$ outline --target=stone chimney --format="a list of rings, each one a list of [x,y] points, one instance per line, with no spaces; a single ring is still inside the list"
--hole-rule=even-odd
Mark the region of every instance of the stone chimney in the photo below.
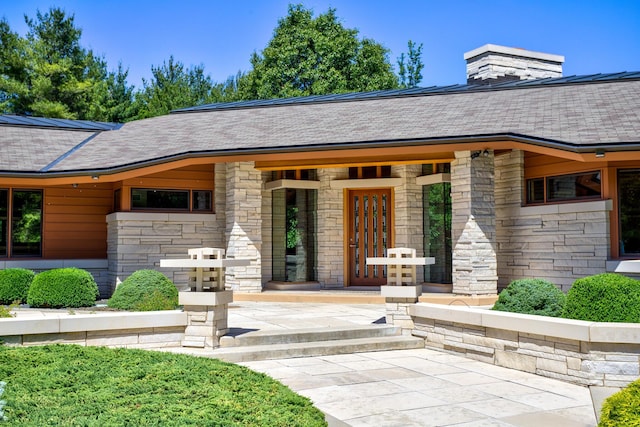
[[[508,81],[527,80],[554,77],[562,77],[562,66],[565,56],[531,51],[519,48],[514,48],[490,44],[487,44],[464,54],[464,58],[467,63],[467,84],[493,84]]]

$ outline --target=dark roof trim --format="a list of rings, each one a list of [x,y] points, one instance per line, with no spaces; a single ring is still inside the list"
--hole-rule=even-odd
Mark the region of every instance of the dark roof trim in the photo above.
[[[84,175],[108,175],[190,158],[207,157],[223,157],[242,155],[272,154],[298,152],[323,151],[374,148],[386,148],[402,146],[443,145],[466,143],[491,142],[506,140],[582,154],[587,153],[594,153],[600,149],[609,152],[633,150],[640,150],[640,140],[632,143],[616,143],[594,144],[586,147],[570,143],[545,139],[510,133],[501,134],[473,135],[466,136],[402,140],[368,141],[345,143],[263,148],[253,148],[218,151],[214,150],[176,153],[176,154],[108,168],[86,169],[80,169],[68,171],[49,171],[60,159],[55,161],[38,172],[28,172],[0,171],[0,177],[33,178],[58,177],[68,177]],[[96,135],[80,143],[85,144]],[[65,155],[71,154],[72,150]]]
[[[173,110],[170,114],[175,114],[219,110],[229,110],[294,105],[316,104],[390,98],[435,95],[454,93],[485,92],[490,91],[539,87],[611,82],[633,80],[640,79],[640,71],[635,72],[625,72],[562,77],[501,82],[493,84],[457,84],[446,86],[419,87],[406,89],[383,90],[367,92],[320,95],[315,95],[302,97],[244,101],[208,104]]]
[[[114,130],[120,128],[123,124],[114,123],[93,121],[50,118],[10,115],[0,115],[0,125],[34,127],[39,128],[72,130],[85,131],[105,131]]]

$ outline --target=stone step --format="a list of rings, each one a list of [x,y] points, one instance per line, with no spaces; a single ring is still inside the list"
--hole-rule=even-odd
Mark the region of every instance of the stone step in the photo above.
[[[379,351],[409,349],[424,348],[424,340],[416,337],[403,335],[386,336],[305,342],[298,342],[262,345],[228,347],[215,349],[209,356],[215,358],[234,363],[273,359],[317,356]]]
[[[254,331],[236,335],[227,335],[220,338],[220,347],[233,347],[278,344],[324,341],[391,336],[400,335],[401,329],[390,325],[367,325],[365,326],[353,326],[346,328],[317,328],[305,329]]]

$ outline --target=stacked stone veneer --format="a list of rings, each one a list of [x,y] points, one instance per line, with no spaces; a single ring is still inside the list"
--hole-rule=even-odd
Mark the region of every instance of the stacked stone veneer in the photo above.
[[[394,210],[395,226],[394,230],[395,236],[395,247],[402,247],[411,248],[416,250],[416,256],[420,257],[424,256],[424,236],[423,230],[424,226],[423,215],[423,190],[421,185],[416,184],[416,177],[420,176],[422,171],[422,165],[412,165],[394,166],[392,169],[392,176],[396,176],[402,178],[402,185],[395,187],[394,194]],[[421,283],[424,279],[424,268],[416,268],[416,283]]]
[[[419,303],[408,308],[415,326],[411,334],[424,338],[426,346],[461,353],[472,359],[583,385],[622,387],[637,379],[640,374],[640,324],[601,323],[581,321],[459,307]]]
[[[566,292],[577,278],[605,272],[607,257],[610,249],[609,216],[613,206],[610,200],[522,207],[524,158],[521,151],[515,151],[509,154],[496,157],[495,185],[498,259],[498,274],[501,288],[513,280],[526,277],[546,279],[559,286]]]
[[[323,287],[343,287],[345,283],[344,272],[345,265],[344,240],[345,221],[344,216],[344,190],[331,188],[331,181],[336,180],[348,179],[348,168],[329,168],[325,169],[318,169],[317,174],[320,185],[318,192],[317,221],[317,258],[317,278]]]
[[[494,170],[494,152],[486,151],[487,155],[477,152],[463,151],[455,153],[455,159],[451,164],[452,235],[453,256],[452,264],[453,293],[472,295],[497,293],[497,257],[495,247],[496,226],[495,217]]]
[[[226,285],[235,291],[246,292],[262,292],[262,286],[262,209],[262,173],[255,168],[254,162],[237,162],[226,164],[226,231],[228,244],[226,258],[251,259],[251,265],[244,267],[226,268]]]
[[[188,269],[159,268],[160,260],[168,258],[186,258],[188,249],[198,247],[224,247],[224,228],[220,224],[215,214],[152,213],[134,212],[117,212],[107,215],[108,233],[108,268],[111,287],[109,294],[115,289],[115,285],[136,271],[142,269],[157,269],[167,276],[181,289],[186,289],[188,282]]]

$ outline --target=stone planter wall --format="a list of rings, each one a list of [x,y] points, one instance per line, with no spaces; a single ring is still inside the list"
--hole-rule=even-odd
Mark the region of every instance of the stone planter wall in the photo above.
[[[589,385],[611,387],[622,387],[640,377],[640,324],[591,322],[500,312],[476,308],[419,303],[408,308],[415,326],[411,334],[424,338],[426,346],[461,353],[467,357],[496,365],[520,370],[581,385]]]
[[[54,344],[76,344],[86,346],[101,346],[127,348],[146,348],[179,347],[184,337],[187,315],[181,311],[175,311],[124,313],[100,313],[90,314],[48,313],[44,316],[30,317],[20,314],[15,318],[0,318],[0,342],[10,345],[24,346]]]

